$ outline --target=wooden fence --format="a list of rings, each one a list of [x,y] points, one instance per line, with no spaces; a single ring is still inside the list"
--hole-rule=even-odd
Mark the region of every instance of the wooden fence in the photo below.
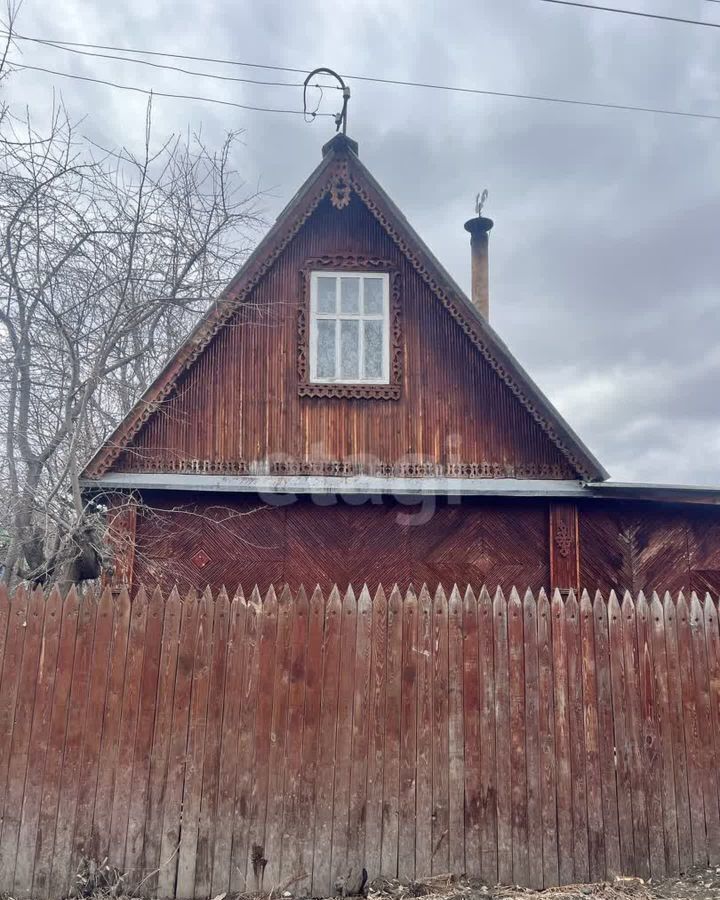
[[[155,593],[84,595],[18,591],[10,598],[0,590],[0,889],[17,897],[58,898],[70,887],[82,855],[116,865],[148,895],[197,898],[262,886],[326,896],[349,867],[366,867],[369,874],[410,877],[452,872],[539,887],[624,873],[657,877],[698,864],[720,864],[720,638],[716,605],[710,598],[616,598],[504,594],[397,589],[312,593],[191,597]]]

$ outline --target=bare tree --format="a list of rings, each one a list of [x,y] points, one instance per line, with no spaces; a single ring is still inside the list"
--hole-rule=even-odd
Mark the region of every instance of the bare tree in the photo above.
[[[95,575],[97,555],[93,518],[80,490],[79,474],[92,449],[118,423],[201,312],[241,264],[259,225],[257,191],[248,192],[229,162],[238,134],[229,134],[217,152],[209,148],[198,134],[171,138],[153,149],[149,103],[142,152],[104,150],[81,135],[61,104],[56,106],[46,128],[37,128],[29,112],[19,116],[7,108],[0,124],[0,426],[6,457],[0,468],[0,555],[6,580],[21,578],[36,582],[78,579]]]

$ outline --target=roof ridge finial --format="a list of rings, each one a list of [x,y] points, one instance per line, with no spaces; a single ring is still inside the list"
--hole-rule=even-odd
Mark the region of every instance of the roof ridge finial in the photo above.
[[[307,107],[306,98],[307,88],[311,78],[316,75],[322,73],[330,75],[338,80],[342,89],[343,101],[342,109],[334,117],[336,127],[336,131],[339,131],[342,124],[342,132],[346,137],[347,129],[347,107],[350,96],[350,88],[345,83],[341,76],[333,70],[327,67],[318,67],[309,73],[303,84],[303,112],[307,114]]]

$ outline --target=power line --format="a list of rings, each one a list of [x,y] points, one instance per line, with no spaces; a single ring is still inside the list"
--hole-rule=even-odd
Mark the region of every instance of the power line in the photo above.
[[[121,90],[139,93],[149,96],[205,102],[252,111],[300,115],[304,115],[303,110],[253,106],[235,102],[195,95],[188,95],[158,91],[129,85],[125,85],[112,81],[74,74],[26,64],[12,63],[13,68],[40,72],[66,78],[103,85]],[[316,112],[310,115],[334,118],[333,114]]]
[[[539,1],[559,5],[613,13],[678,23],[694,25],[715,28],[720,28],[720,23],[671,16],[612,7],[596,5],[580,2],[576,0],[541,0]]]
[[[499,91],[439,84],[342,73],[346,79],[386,85],[409,87],[449,92],[577,106],[664,115],[678,117],[720,121],[720,115],[665,108],[584,100],[546,95]],[[218,58],[212,58],[132,48],[40,38],[31,39],[64,47],[78,47],[146,55],[157,57],[189,60],[217,64],[302,74],[308,74],[305,69]],[[249,109],[264,111],[290,112],[294,114],[301,114],[300,110],[278,110],[259,107],[251,107],[210,98],[184,97],[184,95],[155,92],[157,96],[168,96],[183,99],[196,99]],[[120,85],[84,76],[75,76],[68,73],[58,73],[38,67],[26,66],[38,70],[67,77],[106,84],[124,89],[150,93],[145,89]],[[18,39],[30,39],[23,36],[14,36]],[[315,115],[331,116],[328,112]],[[547,2],[560,2],[560,0],[547,0]]]
[[[21,35],[13,34],[13,39],[27,41],[82,56],[120,61],[170,71],[177,72],[191,76],[209,78],[229,82],[236,82],[262,86],[303,87],[303,81],[273,81],[245,78],[198,71],[156,62],[94,51],[80,49],[70,46],[64,46],[59,43],[49,40]],[[339,85],[327,84],[314,84],[310,86],[340,90]],[[0,35],[4,33],[0,31]]]

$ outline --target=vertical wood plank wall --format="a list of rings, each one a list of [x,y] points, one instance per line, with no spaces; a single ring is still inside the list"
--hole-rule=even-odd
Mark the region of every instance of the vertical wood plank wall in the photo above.
[[[349,868],[367,868],[368,874],[417,878],[449,871],[536,887],[629,874],[658,878],[696,864],[720,865],[720,635],[717,603],[708,596],[574,595],[445,589],[395,589],[281,592],[161,594],[160,590],[95,594],[0,591],[0,891],[19,897],[66,897],[82,856],[108,861],[148,895],[199,898],[260,887],[325,897]]]

